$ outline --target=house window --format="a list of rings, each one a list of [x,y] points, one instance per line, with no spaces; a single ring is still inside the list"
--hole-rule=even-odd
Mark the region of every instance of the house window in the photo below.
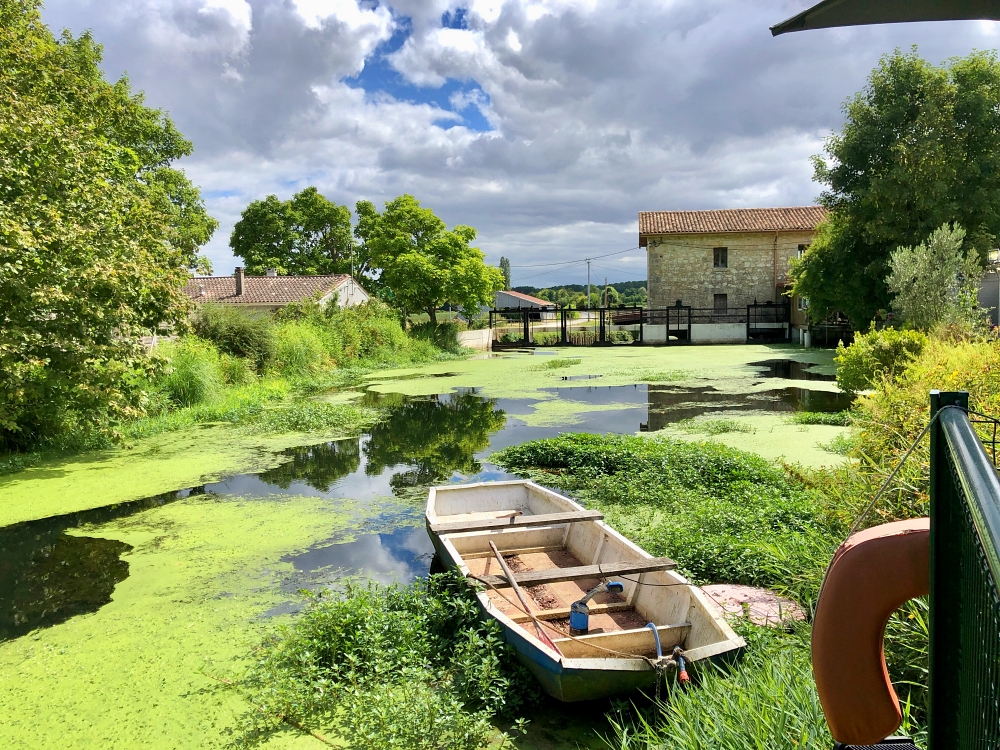
[[[713,249],[713,266],[719,268],[724,268],[728,267],[728,247],[717,247]]]
[[[802,258],[805,253],[810,245],[806,244],[798,244],[797,258]]]
[[[809,303],[808,299],[801,297],[797,297],[797,306],[798,310],[803,311],[809,309]]]
[[[720,311],[725,312],[728,307],[728,294],[714,294],[714,311]]]

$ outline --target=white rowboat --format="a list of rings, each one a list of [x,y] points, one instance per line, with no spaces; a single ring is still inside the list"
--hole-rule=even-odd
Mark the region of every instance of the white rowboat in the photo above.
[[[565,702],[594,699],[655,686],[656,638],[648,623],[654,623],[665,659],[679,645],[688,663],[732,658],[746,645],[704,593],[674,570],[675,564],[667,558],[654,558],[603,522],[602,515],[531,481],[506,481],[435,487],[430,490],[425,520],[436,550],[443,564],[487,585],[477,595],[485,617],[496,619],[519,658],[552,696]],[[589,629],[586,635],[571,636],[568,623],[570,606],[606,579],[624,583],[623,594],[599,593],[589,603]],[[489,545],[494,542],[521,588],[527,593],[532,612],[525,613]],[[540,622],[556,649],[538,638],[535,621]]]

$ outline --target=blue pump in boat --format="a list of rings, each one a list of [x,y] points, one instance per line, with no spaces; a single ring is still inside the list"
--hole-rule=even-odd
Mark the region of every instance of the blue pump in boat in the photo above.
[[[571,605],[569,618],[570,630],[570,635],[585,635],[589,629],[589,608],[587,604],[594,596],[603,593],[611,593],[620,594],[624,592],[624,585],[620,582],[612,581],[602,583],[588,592],[582,599],[575,602]]]

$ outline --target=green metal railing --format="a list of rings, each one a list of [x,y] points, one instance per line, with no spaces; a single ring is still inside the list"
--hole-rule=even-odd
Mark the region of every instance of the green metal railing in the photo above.
[[[930,469],[931,565],[930,592],[930,750],[997,750],[1000,746],[1000,482],[993,464],[969,418],[968,393],[931,391]]]

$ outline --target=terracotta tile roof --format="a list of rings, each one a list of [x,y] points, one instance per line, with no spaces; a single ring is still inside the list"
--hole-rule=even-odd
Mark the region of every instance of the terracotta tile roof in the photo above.
[[[341,275],[296,276],[244,276],[243,295],[236,296],[236,281],[234,276],[212,277],[195,277],[189,280],[185,290],[186,294],[197,302],[211,302],[241,304],[285,304],[309,299],[315,295],[322,296],[335,290],[351,277],[345,274]]]
[[[656,211],[639,213],[639,237],[661,234],[679,234],[813,230],[826,215],[826,208],[819,206],[805,206],[801,207],[736,209],[693,211]]]
[[[545,300],[529,295],[511,290],[503,290],[497,293],[500,294],[508,295],[520,300],[528,302],[534,305],[545,307],[552,307],[556,306],[553,302]]]

